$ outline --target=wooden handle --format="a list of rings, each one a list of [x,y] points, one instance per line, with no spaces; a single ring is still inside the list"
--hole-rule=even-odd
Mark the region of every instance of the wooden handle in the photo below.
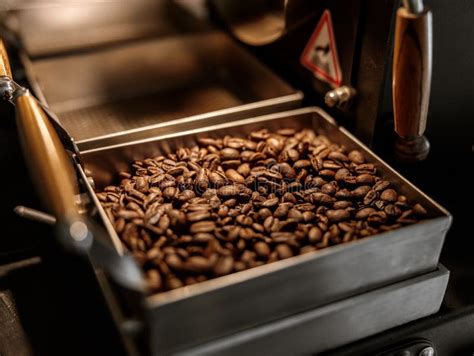
[[[16,109],[18,128],[24,151],[24,155],[30,169],[32,178],[48,211],[58,219],[72,219],[78,216],[78,212],[75,203],[74,175],[71,163],[61,142],[49,119],[41,108],[37,101],[29,94],[19,96],[16,100]]]
[[[411,14],[403,7],[397,10],[394,44],[392,93],[395,127],[396,133],[402,137],[417,137],[422,136],[425,130],[428,110],[431,80],[432,60],[432,40],[431,36],[432,22],[431,12],[425,11],[417,15]]]
[[[12,79],[12,75],[7,54],[6,49],[2,40],[0,38],[0,77],[5,76],[10,77],[8,78]]]

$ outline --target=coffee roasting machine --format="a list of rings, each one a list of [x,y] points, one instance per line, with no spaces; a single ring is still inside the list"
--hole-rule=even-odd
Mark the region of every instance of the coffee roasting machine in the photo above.
[[[406,0],[402,4],[394,0],[315,1],[307,0],[269,1],[141,1],[117,1],[47,2],[37,1],[13,2],[0,13],[3,39],[0,66],[0,93],[15,106],[16,120],[24,156],[46,212],[20,206],[15,210],[23,217],[54,226],[57,242],[69,253],[78,254],[92,267],[127,354],[305,354],[326,352],[439,311],[449,279],[449,272],[439,261],[445,236],[451,226],[451,215],[382,160],[370,147],[407,166],[425,160],[431,147],[425,135],[431,79],[432,34],[431,13],[420,0]],[[376,166],[383,178],[393,183],[407,199],[419,202],[429,211],[429,219],[366,239],[359,240],[154,295],[148,291],[141,269],[119,238],[96,193],[114,182],[114,174],[136,160],[156,156],[196,142],[201,137],[245,136],[262,128],[279,129],[287,127],[316,129],[334,141],[362,152]],[[435,355],[432,341],[422,340],[394,349],[392,354],[404,351],[414,355]]]

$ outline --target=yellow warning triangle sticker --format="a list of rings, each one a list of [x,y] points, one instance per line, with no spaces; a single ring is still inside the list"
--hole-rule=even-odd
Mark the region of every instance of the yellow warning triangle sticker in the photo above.
[[[330,10],[325,10],[305,48],[300,58],[301,64],[313,72],[313,73],[318,79],[327,83],[334,87],[339,87],[342,82],[342,74],[339,61],[331,16]]]

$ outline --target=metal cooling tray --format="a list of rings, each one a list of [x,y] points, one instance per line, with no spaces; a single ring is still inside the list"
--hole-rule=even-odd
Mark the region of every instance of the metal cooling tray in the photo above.
[[[269,264],[189,286],[147,297],[145,304],[145,313],[150,332],[151,349],[155,352],[171,353],[283,318],[339,300],[416,276],[436,269],[445,235],[451,223],[451,215],[396,172],[342,127],[338,127],[333,119],[320,108],[306,108],[224,123],[211,119],[201,121],[201,128],[185,131],[183,123],[169,126],[167,134],[138,140],[132,132],[128,137],[129,143],[82,151],[86,169],[91,173],[98,190],[114,181],[117,171],[129,168],[131,161],[170,152],[180,147],[193,145],[201,136],[220,137],[230,133],[236,136],[245,136],[251,132],[262,128],[275,129],[286,127],[300,128],[312,128],[350,149],[360,149],[370,162],[375,163],[382,177],[392,182],[403,195],[426,206],[431,218],[406,227]],[[112,230],[109,236],[116,246],[121,242]],[[344,316],[349,318],[357,312],[349,308]],[[98,211],[105,217],[102,207],[95,198]],[[374,324],[371,333],[379,331],[377,326],[383,324]],[[325,338],[323,329],[318,337]]]
[[[176,119],[185,118],[189,121],[222,116],[229,120],[239,119],[299,107],[303,94],[293,89],[236,44],[222,32],[213,29],[199,31],[193,34],[183,34],[149,39],[73,54],[33,60],[23,57],[28,76],[38,97],[43,99],[57,115],[60,121],[83,149],[125,142],[131,129],[137,137],[141,132],[149,134],[151,127],[157,135],[163,126]]]

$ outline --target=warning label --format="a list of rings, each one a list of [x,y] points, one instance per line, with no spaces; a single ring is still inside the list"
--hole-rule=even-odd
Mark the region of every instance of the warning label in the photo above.
[[[325,10],[303,52],[300,59],[302,65],[311,70],[317,78],[329,84],[333,87],[337,87],[341,85],[342,81],[342,74],[339,62],[331,15],[329,10]]]

